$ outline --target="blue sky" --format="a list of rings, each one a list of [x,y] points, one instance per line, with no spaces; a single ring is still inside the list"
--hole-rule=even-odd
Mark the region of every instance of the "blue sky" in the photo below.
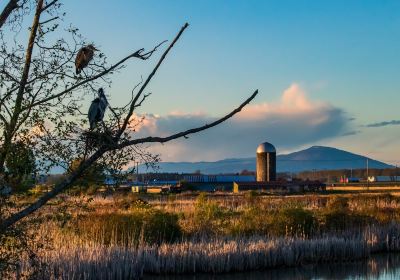
[[[279,151],[286,152],[313,145],[330,145],[391,162],[400,161],[400,125],[392,125],[366,128],[368,124],[400,119],[398,107],[400,103],[399,71],[400,67],[400,1],[310,1],[259,1],[253,0],[231,1],[213,0],[203,1],[171,0],[121,1],[91,0],[84,1],[70,0],[65,2],[66,22],[73,22],[88,40],[93,41],[109,58],[110,62],[116,61],[132,51],[142,47],[150,48],[160,41],[173,38],[181,26],[187,21],[190,26],[159,72],[149,88],[153,94],[148,103],[141,109],[141,113],[154,114],[157,129],[149,132],[168,132],[173,130],[173,125],[167,129],[160,128],[163,118],[170,122],[178,116],[186,120],[183,125],[195,124],[199,121],[221,115],[237,105],[257,88],[261,91],[254,104],[270,104],[264,108],[275,113],[260,114],[258,129],[262,130],[263,122],[268,129],[254,136],[254,141],[223,149],[219,152],[202,153],[198,151],[188,153],[192,145],[204,138],[195,136],[193,141],[178,142],[175,146],[164,146],[160,152],[165,155],[165,160],[182,160],[184,154],[194,160],[211,160],[219,157],[252,156],[252,145],[270,139],[277,129],[271,122],[288,123],[291,115],[286,115],[282,99],[285,91],[296,88],[315,110],[305,120],[316,116],[330,118],[325,127],[313,126],[306,128],[307,133],[316,136],[292,135],[294,141],[284,141],[295,123],[282,127],[288,134],[280,133],[282,138],[272,138]],[[126,69],[115,77],[113,85],[109,90],[113,104],[120,104],[126,99],[132,86],[150,71],[156,60],[156,56],[148,62],[131,61]],[[177,146],[187,146],[180,156],[174,156]],[[320,115],[324,108],[337,113],[324,116]],[[218,130],[213,130],[206,137],[218,137]],[[228,129],[236,129],[234,121]],[[296,127],[302,127],[302,123],[296,123]],[[240,132],[231,135],[240,137]]]

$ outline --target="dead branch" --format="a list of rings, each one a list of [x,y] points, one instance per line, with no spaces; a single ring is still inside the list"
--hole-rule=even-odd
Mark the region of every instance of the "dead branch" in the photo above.
[[[166,57],[169,52],[175,44],[179,39],[182,34],[189,25],[190,24],[186,23],[184,25],[169,46],[165,51],[159,60],[157,64],[144,83],[136,95],[132,103],[131,104],[130,109],[127,115],[121,128],[118,132],[116,136],[118,140],[125,130],[128,124],[136,106],[136,104],[138,100],[148,84],[151,80]]]
[[[39,23],[41,25],[43,25],[52,21],[59,19],[59,17],[57,16],[55,17],[54,17]]]
[[[162,143],[169,142],[169,141],[183,137],[186,137],[187,135],[197,133],[215,126],[227,120],[239,112],[248,104],[253,100],[258,93],[257,89],[253,94],[238,107],[234,110],[228,114],[221,118],[209,124],[204,125],[200,127],[194,128],[165,137],[155,137],[151,136],[143,138],[135,139],[123,142],[112,148],[115,149],[121,149],[128,146],[147,143],[155,143],[153,142]]]

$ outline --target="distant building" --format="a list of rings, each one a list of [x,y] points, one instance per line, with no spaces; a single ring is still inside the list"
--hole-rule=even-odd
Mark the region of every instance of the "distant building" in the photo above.
[[[150,181],[152,182],[144,183],[138,182],[134,182],[130,184],[131,188],[131,191],[135,193],[151,193],[155,194],[170,193],[176,193],[181,191],[180,185],[179,185],[178,181]]]
[[[276,150],[274,146],[268,142],[264,142],[257,147],[256,154],[256,166],[257,182],[265,182],[276,181]]]
[[[343,177],[345,176],[341,177],[340,182],[343,183],[356,183],[360,182],[360,178],[354,177]]]
[[[399,182],[400,180],[400,176],[370,176],[369,178],[368,176],[368,181],[371,182]]]
[[[242,191],[254,190],[258,191],[275,192],[292,192],[325,190],[325,184],[318,181],[286,180],[277,180],[276,175],[276,150],[274,146],[268,142],[264,142],[257,147],[256,154],[256,181],[235,181],[233,184],[233,192],[238,193]]]
[[[248,182],[255,181],[255,176],[251,175],[183,175],[183,180],[190,183],[224,183],[243,182]]]
[[[263,192],[272,192],[276,193],[285,192],[292,192],[315,191],[323,191],[326,189],[326,185],[318,181],[293,181],[289,182],[285,181],[275,181],[273,182],[234,182],[233,187],[233,192],[238,193],[243,191],[247,191],[251,190]]]

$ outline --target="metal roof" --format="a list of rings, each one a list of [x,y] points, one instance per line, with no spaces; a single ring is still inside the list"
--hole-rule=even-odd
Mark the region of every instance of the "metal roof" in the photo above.
[[[276,151],[275,147],[271,144],[267,142],[265,142],[261,144],[257,147],[257,153],[276,153]]]

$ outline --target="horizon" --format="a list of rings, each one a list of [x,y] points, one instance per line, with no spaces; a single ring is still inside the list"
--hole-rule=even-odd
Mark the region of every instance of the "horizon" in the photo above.
[[[300,152],[314,148],[324,148],[333,149],[356,155],[361,157],[365,157],[369,159],[374,161],[378,161],[389,165],[396,166],[394,165],[375,158],[371,158],[365,155],[355,153],[351,151],[339,149],[338,148],[329,146],[313,145],[314,146],[310,146],[294,151],[290,152],[282,153],[277,152],[277,156],[282,156],[289,155],[295,153]],[[168,161],[167,163],[179,163],[179,162],[186,163],[210,162],[215,162],[227,160],[244,159],[251,159],[255,158],[255,154],[254,156],[240,157],[224,158],[213,161]],[[161,161],[161,163],[166,163],[166,162],[165,161]],[[336,160],[332,160],[330,161],[334,161]],[[302,160],[297,160],[300,161]],[[307,161],[309,160],[304,160]]]
[[[299,173],[307,171],[315,171],[356,170],[376,169],[377,170],[396,169],[398,167],[378,160],[332,147],[318,146],[313,146],[306,149],[287,154],[277,154],[277,168],[278,172],[288,173]],[[246,171],[254,171],[256,168],[256,159],[255,155],[253,157],[239,158],[227,158],[215,161],[203,161],[193,162],[189,161],[171,162],[160,162],[157,169],[149,168],[143,164],[139,166],[139,174],[151,174],[155,173],[166,174],[191,174],[199,172],[210,175],[223,174],[237,174]]]

